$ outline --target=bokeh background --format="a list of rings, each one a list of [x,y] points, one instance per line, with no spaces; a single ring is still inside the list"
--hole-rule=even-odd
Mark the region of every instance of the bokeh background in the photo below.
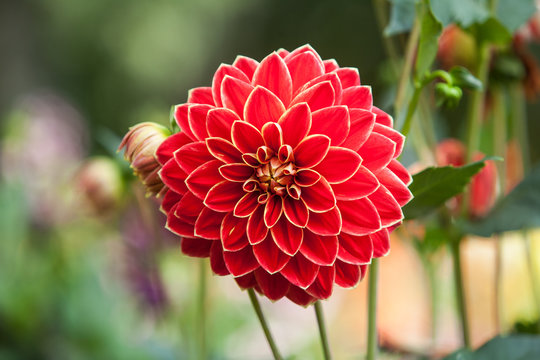
[[[185,102],[189,88],[211,85],[212,74],[221,62],[231,63],[239,53],[260,60],[274,50],[310,44],[325,58],[334,58],[343,66],[359,67],[362,83],[372,85],[376,105],[390,110],[395,91],[396,76],[388,63],[379,18],[370,1],[280,0],[114,0],[1,0],[0,11],[0,359],[192,359],[198,260],[180,255],[179,239],[166,232],[156,203],[146,198],[116,148],[129,126],[146,120],[168,125],[170,105]],[[444,354],[458,347],[459,337],[453,307],[450,262],[444,251],[438,254],[439,322],[433,331],[425,267],[413,245],[403,236],[394,238],[393,255],[383,260],[380,307],[381,337],[389,358],[408,358],[420,353]],[[214,359],[267,359],[271,357],[246,296],[229,278],[209,278],[209,356]],[[465,265],[483,264],[466,276],[474,344],[481,344],[500,330],[493,316],[494,241],[478,240],[466,243]],[[525,328],[539,319],[529,284],[535,279],[522,267],[528,251],[511,234],[504,244],[504,329]],[[355,291],[340,291],[324,304],[337,358],[359,358],[365,346],[365,281]],[[321,358],[313,312],[282,301],[264,305],[282,351],[297,359]],[[526,106],[532,163],[539,161],[540,103],[532,100]],[[443,113],[444,131],[459,135],[463,107]],[[535,239],[529,252],[539,254],[540,246]],[[397,47],[405,45],[404,35],[394,38]],[[540,48],[532,43],[529,51],[538,55]]]

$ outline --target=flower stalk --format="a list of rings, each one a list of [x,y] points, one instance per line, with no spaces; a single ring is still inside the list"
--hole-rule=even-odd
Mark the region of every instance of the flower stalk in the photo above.
[[[461,257],[460,250],[461,238],[452,240],[450,245],[453,264],[454,279],[455,285],[456,299],[460,322],[463,342],[466,348],[471,348],[470,338],[468,324],[468,318],[465,299],[463,279],[462,274]]]
[[[316,315],[320,336],[322,346],[325,360],[332,360],[329,344],[323,313],[322,308],[320,301],[314,302],[314,307]]]
[[[283,359],[279,351],[271,333],[267,322],[255,292],[251,287],[247,291],[252,305],[256,313],[262,328],[272,352],[273,356],[275,360],[283,360]]]
[[[367,360],[373,360],[376,358],[378,349],[377,346],[378,341],[377,336],[376,311],[377,311],[378,265],[378,259],[373,258],[369,268],[368,287],[368,308],[367,351]]]
[[[198,319],[197,326],[197,347],[198,359],[202,360],[207,359],[207,347],[206,330],[207,316],[206,312],[207,304],[207,265],[205,260],[201,259],[199,262],[199,277],[197,299],[197,315]]]

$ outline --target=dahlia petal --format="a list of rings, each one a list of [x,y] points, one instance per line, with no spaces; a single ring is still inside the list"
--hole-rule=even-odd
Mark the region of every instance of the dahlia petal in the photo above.
[[[160,206],[160,210],[165,213],[169,213],[173,206],[177,203],[179,202],[182,197],[182,195],[174,191],[170,190],[168,190],[165,194],[163,198]]]
[[[385,112],[374,106],[373,106],[371,110],[376,116],[376,122],[382,125],[384,125],[393,128],[393,120],[391,116]]]
[[[187,175],[178,165],[175,159],[170,159],[161,169],[159,172],[159,175],[165,185],[175,192],[179,194],[183,194],[188,190],[186,186],[185,182]]]
[[[186,134],[192,141],[197,141],[196,137],[192,131],[189,125],[188,114],[189,108],[192,104],[183,104],[175,106],[174,115],[177,124],[182,132]]]
[[[375,123],[375,115],[371,112],[366,110],[360,109],[349,109],[350,121],[350,130],[348,135],[344,142],[339,146],[349,148],[357,152],[366,141],[369,137],[371,133]]]
[[[287,106],[291,100],[292,92],[292,82],[290,73],[283,59],[278,54],[274,52],[261,61],[253,76],[253,85],[258,85],[270,90],[273,94],[277,95],[284,105]]]
[[[262,205],[257,207],[253,214],[249,217],[247,225],[247,232],[248,240],[251,245],[255,245],[259,243],[265,239],[269,230],[264,221],[264,212],[265,206]]]
[[[343,262],[338,259],[335,265],[335,280],[336,284],[344,288],[352,288],[356,286],[360,280],[361,276],[360,266],[350,264]]]
[[[221,138],[215,137],[211,138],[206,138],[206,145],[208,150],[213,157],[225,163],[238,163],[242,162],[242,153],[230,142]]]
[[[306,289],[307,293],[313,296],[318,299],[326,299],[330,297],[332,293],[333,289],[333,284],[335,280],[335,266],[321,266],[319,269],[316,280]]]
[[[192,172],[197,168],[207,162],[214,160],[214,157],[210,154],[204,141],[198,141],[189,143],[183,146],[174,152],[174,156],[180,168],[188,174]]]
[[[336,200],[331,187],[329,183],[325,179],[321,177],[321,179],[315,184],[311,186],[303,188],[302,193],[302,198],[305,202],[307,206],[311,211],[316,212],[325,212],[331,210],[336,204]]]
[[[266,146],[272,150],[277,153],[283,143],[283,135],[281,126],[277,123],[272,122],[264,124],[261,131]]]
[[[339,244],[339,249],[337,258],[344,262],[355,265],[362,265],[371,263],[371,259],[373,256],[373,244],[370,235],[362,236],[355,236],[343,233],[338,236]]]
[[[393,141],[396,145],[395,151],[393,157],[396,158],[400,155],[402,151],[404,146],[405,136],[390,127],[376,123],[372,131],[382,135],[388,138]]]
[[[360,167],[362,162],[361,158],[355,151],[345,148],[331,146],[327,154],[321,163],[318,164],[314,169],[330,183],[341,183],[349,179],[355,175]]]
[[[251,215],[257,208],[259,204],[257,200],[260,193],[258,192],[249,192],[242,197],[237,203],[234,208],[233,212],[235,216],[240,217],[247,217]]]
[[[178,204],[176,204],[167,215],[166,228],[172,232],[180,236],[185,237],[194,237],[194,226],[183,220],[177,217],[174,213],[178,206]]]
[[[337,184],[332,184],[333,191],[337,200],[356,200],[367,196],[373,193],[380,185],[377,177],[369,170],[365,167],[361,165],[355,174],[349,179],[344,182]]]
[[[373,131],[367,140],[358,151],[358,154],[362,157],[363,161],[362,165],[366,167],[373,172],[375,172],[387,166],[393,158],[395,151],[396,144],[388,138]]]
[[[341,82],[343,89],[344,89],[355,86],[359,86],[360,84],[360,76],[357,68],[340,68],[335,71]]]
[[[373,204],[377,210],[383,227],[387,227],[395,224],[400,222],[403,218],[403,213],[401,207],[391,194],[385,187],[381,185],[374,193],[368,196],[369,199]]]
[[[342,94],[343,91],[340,79],[339,78],[336,73],[326,73],[312,80],[303,86],[298,92],[299,93],[307,89],[316,85],[317,84],[329,81],[333,89],[334,93],[334,99],[333,104],[328,105],[337,105],[341,104]],[[312,108],[312,112],[313,111],[319,110]]]
[[[290,52],[288,50],[281,48],[276,51],[276,52],[280,57],[284,58],[288,55],[289,55]]]
[[[258,286],[253,272],[248,273],[248,274],[234,278],[240,288],[244,290]]]
[[[362,109],[371,110],[373,105],[372,91],[370,86],[354,86],[343,90],[341,104],[346,105],[350,108],[358,108]]]
[[[188,120],[190,129],[198,140],[205,140],[208,136],[208,132],[206,129],[206,116],[210,110],[213,106],[201,104],[194,104],[189,107],[188,114]]]
[[[289,145],[293,148],[309,133],[312,121],[310,109],[307,103],[299,103],[288,109],[281,117],[278,122],[282,129],[283,143]]]
[[[350,119],[348,110],[346,106],[333,106],[318,110],[312,113],[312,125],[310,130],[310,134],[320,134],[328,136],[331,140],[331,145],[337,146],[343,143],[349,133],[350,127]]]
[[[376,208],[370,200],[367,197],[351,201],[338,201],[337,204],[341,213],[343,225],[342,226],[342,232],[352,235],[362,236],[363,235],[367,235],[381,229],[381,220]]]
[[[309,213],[308,209],[304,201],[301,199],[296,200],[290,197],[286,197],[283,201],[284,214],[289,221],[293,224],[299,227],[304,227],[308,224]]]
[[[224,107],[229,109],[233,111],[240,116],[243,115],[244,107],[248,97],[254,88],[252,85],[240,80],[234,78],[226,75],[221,85],[221,96]]]
[[[368,265],[361,265],[359,266],[360,268],[360,280],[362,280],[364,278],[367,271]]]
[[[325,69],[325,73],[328,73],[338,69],[340,67],[335,59],[327,59],[329,60],[324,60],[323,62]]]
[[[310,231],[304,231],[304,236],[302,244],[299,251],[303,255],[309,260],[317,265],[326,266],[332,265],[335,261],[338,251],[338,240],[337,236],[322,236],[315,234]]]
[[[236,277],[245,275],[252,272],[258,268],[260,268],[256,258],[254,257],[253,252],[250,246],[247,246],[238,251],[224,251],[223,254],[224,261],[226,266],[232,275]]]
[[[390,250],[390,242],[389,233],[388,229],[383,229],[379,231],[370,235],[369,236],[372,242],[373,250],[373,257],[376,258],[385,256],[389,254]]]
[[[210,255],[211,248],[213,241],[199,238],[195,238],[183,237],[181,240],[181,250],[184,254],[189,256],[194,257],[204,258]]]
[[[342,226],[342,222],[341,215],[337,206],[326,212],[321,213],[311,212],[309,215],[309,220],[307,225],[307,229],[314,233],[318,235],[327,236],[331,236],[340,234]]]
[[[283,215],[280,219],[270,230],[272,237],[277,246],[287,255],[294,256],[298,251],[302,243],[303,235],[303,230],[300,228],[290,223]]]
[[[208,112],[207,119],[207,132],[211,137],[215,137],[222,138],[226,140],[231,141],[231,130],[233,122],[241,119],[234,111],[224,108],[214,108]]]
[[[246,153],[256,153],[258,148],[264,145],[264,140],[259,130],[254,126],[246,122],[242,121],[234,121],[232,128],[232,139],[233,143],[241,152]]]
[[[272,274],[282,270],[291,258],[291,257],[286,254],[279,249],[275,243],[271,236],[267,236],[264,240],[257,244],[253,246],[253,251],[255,256],[259,262],[260,265],[263,269]]]
[[[163,141],[156,151],[156,157],[158,161],[161,165],[165,165],[165,163],[173,157],[173,153],[180,148],[188,143],[191,143],[192,141],[185,133],[179,132],[168,137]]]
[[[252,78],[255,71],[259,64],[258,61],[255,60],[251,58],[244,56],[237,56],[235,60],[232,65],[237,68],[244,72],[244,74],[249,78],[250,82]]]
[[[280,274],[286,278],[290,282],[294,285],[304,289],[311,285],[316,278],[319,270],[319,266],[305,258],[301,253],[296,254],[280,272]]]
[[[325,135],[309,135],[302,140],[294,149],[294,157],[296,166],[302,168],[310,168],[320,163],[328,153],[331,141],[329,137]]]
[[[215,104],[218,107],[222,107],[223,103],[221,97],[221,85],[224,78],[228,75],[232,77],[243,81],[250,84],[250,81],[243,71],[231,65],[222,64],[218,69],[214,75],[212,85],[212,93]]]
[[[311,186],[318,182],[320,180],[321,176],[319,173],[311,169],[301,169],[296,172],[295,177],[295,183],[300,186],[302,187],[306,187]]]
[[[313,52],[303,52],[292,57],[288,57],[285,61],[289,70],[292,80],[292,92],[293,94],[306,83],[315,78],[324,74],[324,67],[318,57]]]
[[[380,171],[377,174],[378,179],[383,186],[391,193],[393,197],[401,207],[408,203],[412,198],[412,194],[405,184],[401,181],[397,175],[387,168],[385,168]]]
[[[388,164],[387,169],[388,169],[394,173],[406,186],[410,185],[412,182],[412,177],[409,171],[398,161],[394,159]]]
[[[248,243],[246,232],[247,219],[235,217],[232,213],[228,213],[223,219],[221,226],[220,232],[220,236],[222,243],[223,249],[226,251],[239,251],[249,244]]]
[[[214,106],[215,105],[212,94],[212,88],[210,87],[197,87],[199,88],[194,88],[188,91],[188,98],[187,102],[190,103],[205,104]]]
[[[190,224],[194,225],[200,213],[204,207],[204,205],[201,200],[190,192],[186,192],[182,197],[177,206],[175,212],[176,216]]]
[[[253,125],[258,129],[261,129],[264,124],[268,122],[277,122],[285,111],[285,107],[279,98],[269,90],[258,85],[251,93],[246,102],[244,110],[244,120]]]
[[[303,102],[307,103],[311,111],[315,111],[323,108],[328,107],[333,105],[335,100],[335,94],[334,89],[330,81],[326,81],[324,82],[318,83],[302,91],[292,100],[291,105],[292,106]]]
[[[217,212],[205,207],[200,213],[195,223],[195,227],[194,234],[199,237],[212,240],[216,240],[220,239],[220,232],[222,221],[226,213]]]
[[[286,61],[293,58],[300,54],[307,53],[312,53],[316,58],[322,66],[323,62],[319,55],[316,51],[311,45],[307,44],[304,45],[299,47],[288,54],[285,60]]]
[[[283,276],[278,273],[274,274],[269,274],[262,269],[258,269],[253,273],[255,273],[255,277],[262,293],[271,300],[275,301],[280,299],[286,295],[289,290],[290,284]]]
[[[228,212],[233,210],[238,200],[242,197],[244,193],[242,188],[242,184],[237,182],[231,182],[226,180],[216,184],[214,181],[215,185],[211,187],[206,196],[204,200],[204,204],[211,209],[215,211]]]
[[[219,167],[223,164],[217,160],[212,160],[200,166],[195,170],[186,178],[185,183],[188,189],[195,195],[201,199],[205,198],[209,190],[217,183],[223,181],[223,179],[219,173]]]
[[[225,263],[224,259],[222,246],[219,241],[212,241],[210,252],[210,263],[212,271],[217,275],[221,276],[225,276],[230,274],[230,273]]]
[[[283,202],[281,197],[277,195],[273,194],[268,198],[265,206],[264,213],[264,222],[269,229],[274,226],[280,218],[283,212]]]
[[[306,307],[314,303],[317,299],[310,295],[304,290],[300,288],[293,285],[291,285],[287,294],[286,297],[290,300],[298,305]]]
[[[254,168],[243,163],[233,163],[231,164],[227,164],[220,166],[219,171],[222,176],[226,179],[230,181],[237,182],[244,182],[250,178],[254,173]]]

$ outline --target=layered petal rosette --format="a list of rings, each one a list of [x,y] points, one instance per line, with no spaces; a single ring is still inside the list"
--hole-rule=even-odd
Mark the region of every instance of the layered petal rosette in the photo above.
[[[389,231],[403,220],[401,208],[412,198],[407,186],[412,181],[409,172],[396,160],[403,148],[404,137],[392,128],[392,117],[373,106],[371,87],[361,85],[357,68],[340,68],[335,60],[323,60],[309,45],[290,52],[280,49],[259,62],[241,55],[230,65],[221,65],[214,75],[212,86],[191,89],[187,103],[176,106],[175,117],[180,131],[165,140],[156,153],[162,167],[160,175],[168,190],[163,199],[162,209],[167,215],[167,228],[182,237],[181,248],[186,255],[197,257],[209,257],[213,272],[218,275],[233,275],[241,288],[253,288],[273,300],[286,297],[303,306],[330,296],[335,283],[343,287],[354,287],[363,276],[372,258],[386,255],[389,250]]]

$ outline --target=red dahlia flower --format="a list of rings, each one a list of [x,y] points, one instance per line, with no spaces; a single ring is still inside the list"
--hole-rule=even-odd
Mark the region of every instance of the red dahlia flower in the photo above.
[[[404,137],[392,128],[392,118],[372,105],[371,87],[361,85],[357,68],[339,68],[335,60],[323,60],[309,45],[292,51],[280,50],[269,55],[261,63],[239,55],[232,65],[221,65],[214,76],[212,86],[190,90],[187,103],[175,107],[175,117],[181,131],[169,137],[158,149],[157,158],[163,166],[160,175],[168,190],[163,199],[162,208],[167,215],[167,228],[182,237],[181,248],[188,256],[209,257],[212,269],[218,275],[232,274],[242,288],[254,288],[274,301],[285,296],[297,304],[306,305],[331,295],[334,283],[344,287],[354,287],[362,277],[372,257],[384,256],[389,250],[389,231],[404,218],[400,208],[412,198],[407,186],[411,180],[410,173],[396,160],[403,148]]]

